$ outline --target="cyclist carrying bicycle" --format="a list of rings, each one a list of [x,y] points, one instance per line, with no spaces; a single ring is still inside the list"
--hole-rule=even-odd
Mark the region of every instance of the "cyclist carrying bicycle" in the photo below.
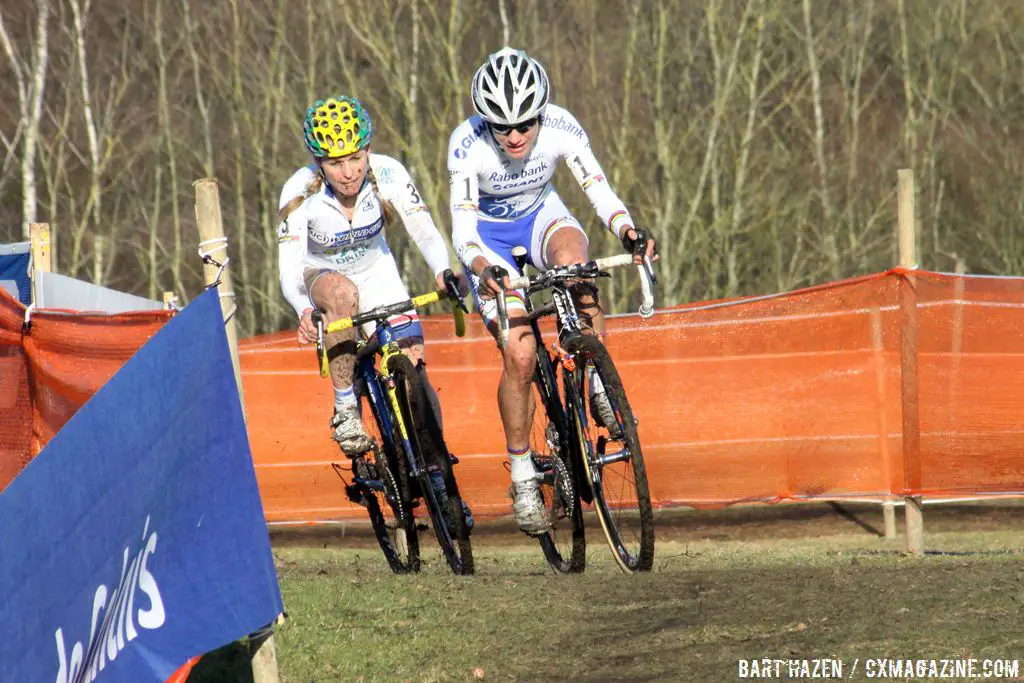
[[[592,151],[586,132],[570,112],[549,102],[549,82],[542,66],[522,51],[506,47],[490,55],[473,77],[471,95],[476,114],[460,124],[450,136],[448,152],[453,239],[457,255],[469,272],[475,301],[491,333],[498,336],[495,296],[500,295],[514,267],[513,248],[520,245],[528,249],[528,263],[539,269],[588,261],[588,239],[579,222],[570,213],[551,184],[558,160],[563,158],[604,225],[631,251],[639,237],[627,209],[611,188]],[[529,439],[534,409],[531,388],[536,362],[535,340],[524,320],[526,314],[522,291],[505,292],[511,331],[507,345],[502,349],[503,371],[498,388],[498,402],[510,460],[514,517],[522,530],[530,534],[544,533],[550,524],[539,490]],[[604,319],[595,285],[582,281],[572,288],[576,304],[590,333],[605,335]],[[606,428],[617,424],[598,377],[589,375],[592,417]],[[647,255],[656,260],[654,239],[648,239]]]
[[[283,187],[280,201],[279,256],[280,282],[285,297],[299,316],[298,339],[301,345],[315,342],[318,334],[311,316],[315,306],[329,322],[410,298],[384,235],[395,222],[401,221],[435,275],[439,289],[445,288],[444,272],[450,268],[447,247],[406,168],[394,158],[369,152],[374,127],[366,108],[354,97],[338,96],[315,102],[306,112],[303,127],[305,144],[315,161],[295,172]],[[333,437],[346,454],[361,454],[375,445],[363,427],[353,386],[356,331],[350,330],[326,336],[331,376],[334,387],[334,413],[330,422]],[[403,351],[415,364],[440,421],[440,405],[424,370],[422,329],[415,311],[391,319]],[[363,333],[368,336],[374,332],[373,322],[363,326]]]

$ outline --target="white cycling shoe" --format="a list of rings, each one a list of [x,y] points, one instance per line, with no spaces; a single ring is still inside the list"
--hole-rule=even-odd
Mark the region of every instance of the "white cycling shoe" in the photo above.
[[[548,531],[551,526],[550,519],[539,490],[539,483],[535,478],[520,482],[513,482],[511,492],[513,499],[513,511],[514,517],[521,530],[530,535],[540,535]]]
[[[330,422],[333,438],[345,454],[351,456],[362,454],[374,449],[375,443],[365,432],[359,412],[355,409],[336,411]]]

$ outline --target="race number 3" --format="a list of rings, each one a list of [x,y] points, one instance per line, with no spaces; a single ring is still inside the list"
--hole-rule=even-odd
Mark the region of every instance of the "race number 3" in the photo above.
[[[419,204],[422,200],[414,184],[410,182],[406,185],[411,194],[411,202],[414,204]]]

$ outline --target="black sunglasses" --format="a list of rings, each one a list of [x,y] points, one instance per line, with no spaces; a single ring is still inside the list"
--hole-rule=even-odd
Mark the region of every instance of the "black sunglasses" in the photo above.
[[[530,131],[538,122],[538,117],[535,117],[517,124],[509,126],[491,123],[489,124],[493,132],[500,135],[509,135],[513,129],[522,134],[524,134]]]

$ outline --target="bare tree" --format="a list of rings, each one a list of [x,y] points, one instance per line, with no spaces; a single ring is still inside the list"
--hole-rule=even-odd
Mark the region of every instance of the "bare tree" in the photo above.
[[[37,193],[35,167],[37,148],[45,88],[49,50],[49,29],[50,7],[48,0],[35,0],[36,21],[30,57],[22,57],[10,37],[1,11],[0,14],[0,42],[14,72],[20,116],[19,130],[22,138],[21,170],[22,190],[22,236],[26,241],[29,237],[29,224],[36,221],[37,211]]]

